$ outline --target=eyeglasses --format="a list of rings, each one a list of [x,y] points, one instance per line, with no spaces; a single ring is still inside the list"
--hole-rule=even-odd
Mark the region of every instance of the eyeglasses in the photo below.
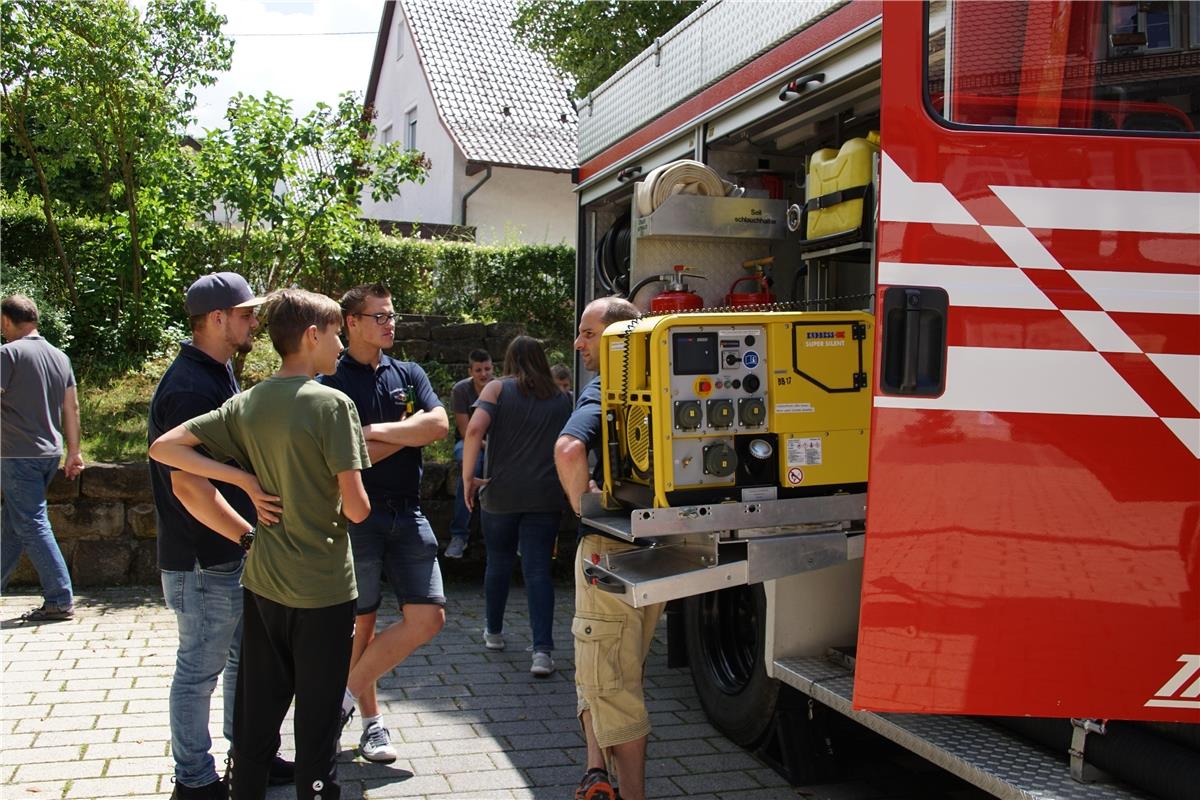
[[[374,319],[377,325],[383,325],[389,322],[394,322],[397,316],[395,313],[380,312],[380,313],[369,314],[365,313],[356,313],[352,316],[363,317],[370,317]]]

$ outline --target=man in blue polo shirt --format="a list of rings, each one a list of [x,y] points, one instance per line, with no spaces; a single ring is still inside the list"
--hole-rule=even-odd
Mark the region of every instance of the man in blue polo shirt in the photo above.
[[[255,506],[240,488],[173,469],[150,458],[151,480],[157,515],[158,560],[166,605],[175,613],[178,629],[178,648],[169,697],[171,748],[175,764],[173,798],[225,798],[228,790],[215,771],[208,726],[210,701],[219,674],[224,673],[224,736],[232,743],[235,688],[241,642],[243,547],[215,531],[219,503],[227,504],[253,528],[256,518]],[[192,339],[181,344],[180,351],[161,379],[151,401],[148,422],[148,443],[180,424],[217,408],[240,390],[229,360],[237,353],[250,353],[258,323],[254,308],[261,303],[242,276],[230,271],[199,277],[187,291],[185,305],[190,318]],[[277,757],[271,768],[271,783],[291,782],[293,766]]]
[[[320,376],[320,381],[347,394],[357,407],[372,466],[361,475],[372,508],[368,519],[349,528],[359,594],[350,674],[343,706],[343,722],[348,721],[356,702],[361,712],[363,730],[358,751],[365,759],[386,764],[398,756],[380,714],[374,683],[443,629],[445,599],[437,556],[438,542],[420,507],[422,447],[449,434],[448,416],[420,365],[396,360],[383,353],[394,341],[396,317],[389,289],[379,283],[356,286],[340,299],[348,343],[334,375]],[[374,625],[381,600],[381,575],[386,574],[402,611],[403,619],[376,634]]]

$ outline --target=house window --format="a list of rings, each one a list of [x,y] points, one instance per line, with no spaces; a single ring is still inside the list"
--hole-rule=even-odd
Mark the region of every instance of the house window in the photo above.
[[[407,34],[405,20],[401,18],[397,21],[395,43],[395,59],[399,60],[403,58],[405,41]]]
[[[414,107],[405,112],[404,144],[407,149],[416,149],[417,145],[416,141],[417,125],[417,109]]]
[[[1110,52],[1116,56],[1174,49],[1180,47],[1179,36],[1181,29],[1178,18],[1179,6],[1170,2],[1134,2],[1125,0],[1111,3],[1109,9]]]
[[[382,144],[385,145],[390,144],[394,138],[393,125],[390,123],[382,127],[380,133],[380,139]]]

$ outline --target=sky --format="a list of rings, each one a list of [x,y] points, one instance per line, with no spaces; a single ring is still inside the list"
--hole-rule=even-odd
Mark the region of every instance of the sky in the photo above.
[[[339,94],[349,89],[365,95],[383,0],[214,0],[218,11],[229,19],[222,30],[235,41],[231,70],[220,75],[217,84],[197,90],[198,104],[194,113],[199,121],[190,130],[198,134],[204,129],[222,127],[227,100],[238,92],[259,96],[268,91],[293,101],[292,110],[299,117],[319,102],[334,105]],[[360,35],[327,35],[346,32],[368,32]],[[144,0],[134,3],[144,8]]]

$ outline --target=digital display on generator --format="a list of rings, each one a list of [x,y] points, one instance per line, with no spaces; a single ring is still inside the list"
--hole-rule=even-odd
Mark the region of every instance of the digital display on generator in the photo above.
[[[719,371],[718,336],[716,332],[678,332],[672,334],[672,372],[677,375],[698,375],[713,374]]]

